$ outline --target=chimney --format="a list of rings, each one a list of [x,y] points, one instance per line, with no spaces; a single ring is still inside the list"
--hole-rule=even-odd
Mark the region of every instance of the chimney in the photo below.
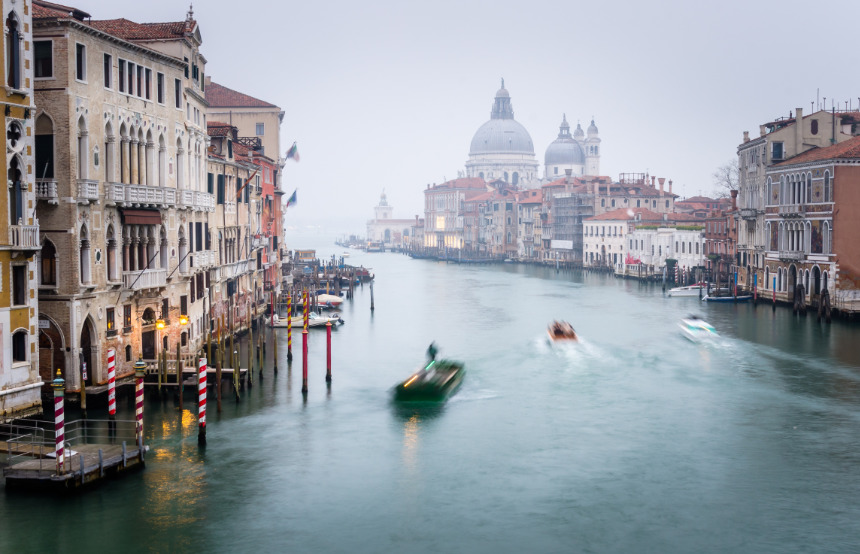
[[[795,144],[794,155],[798,154],[804,151],[803,144],[803,127],[802,116],[803,112],[802,108],[796,108],[795,136]]]
[[[659,186],[660,184],[659,193],[660,197],[664,197],[664,184],[666,179],[661,177],[659,180]]]
[[[760,136],[764,136],[767,134],[765,125],[760,125]]]
[[[738,195],[738,191],[736,190],[730,190],[732,205],[732,211],[736,211],[737,209],[736,200]]]
[[[656,178],[655,176],[651,176],[651,186],[652,188],[656,188],[655,182]]]
[[[749,134],[749,132],[748,131],[744,131],[743,136],[743,142],[746,143],[750,141]]]
[[[208,89],[211,83],[211,76],[207,75],[206,75],[204,79],[204,87]]]
[[[671,196],[672,193],[672,185],[673,181],[671,180],[668,181],[669,185],[668,191]]]

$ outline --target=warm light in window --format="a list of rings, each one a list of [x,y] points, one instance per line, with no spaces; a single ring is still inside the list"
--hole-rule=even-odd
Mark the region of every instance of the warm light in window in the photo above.
[[[189,320],[188,321],[188,316],[184,315],[180,315],[179,317],[179,321],[180,325],[187,325]]]
[[[163,319],[160,319],[156,320],[156,328],[159,329],[164,329],[165,325],[165,321]]]

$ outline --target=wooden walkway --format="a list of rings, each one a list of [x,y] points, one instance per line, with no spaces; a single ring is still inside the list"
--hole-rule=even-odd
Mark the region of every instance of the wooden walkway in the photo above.
[[[58,491],[68,491],[75,490],[130,471],[143,468],[145,464],[145,452],[149,449],[145,445],[142,452],[136,445],[126,448],[123,454],[123,445],[107,444],[87,444],[73,447],[71,455],[66,456],[63,474],[57,474],[56,463],[53,458],[27,460],[3,469],[7,489],[38,489]],[[99,452],[101,450],[101,462]]]

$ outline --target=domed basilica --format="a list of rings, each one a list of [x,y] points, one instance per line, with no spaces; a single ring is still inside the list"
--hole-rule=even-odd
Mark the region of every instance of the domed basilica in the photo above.
[[[488,181],[499,180],[525,188],[539,184],[539,163],[536,157],[531,137],[525,127],[515,120],[509,94],[502,79],[501,88],[497,91],[490,119],[479,128],[472,139],[469,156],[466,166],[466,176],[483,178]],[[590,175],[599,175],[599,142],[598,131],[593,119],[586,134],[578,124],[573,136],[564,115],[558,137],[547,148],[544,161],[544,179],[553,180],[564,176],[569,168],[573,176]]]

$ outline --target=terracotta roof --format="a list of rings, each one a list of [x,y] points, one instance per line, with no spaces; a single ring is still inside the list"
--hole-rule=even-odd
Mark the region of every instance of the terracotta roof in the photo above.
[[[467,177],[463,178],[454,179],[438,185],[431,187],[431,189],[440,189],[444,188],[457,189],[481,189],[486,190],[488,184],[481,178],[471,178]]]
[[[277,106],[243,93],[227,88],[212,81],[207,85],[205,93],[207,101],[211,107],[262,107],[277,108]]]
[[[207,132],[208,136],[219,137],[223,137],[232,135],[233,130],[232,126],[226,123],[219,122],[207,121]]]
[[[143,40],[176,39],[184,37],[187,33],[192,33],[197,21],[189,20],[174,22],[152,23],[138,23],[121,18],[110,20],[97,20],[88,22],[92,27],[117,37],[130,41]]]
[[[837,144],[828,147],[812,149],[791,158],[778,164],[775,164],[775,167],[787,166],[824,160],[839,159],[855,159],[860,158],[860,136],[858,136]]]
[[[47,2],[40,0],[34,0],[32,8],[32,19],[70,18],[70,17],[81,20],[85,18],[89,18],[91,15],[76,8],[51,2]]]

